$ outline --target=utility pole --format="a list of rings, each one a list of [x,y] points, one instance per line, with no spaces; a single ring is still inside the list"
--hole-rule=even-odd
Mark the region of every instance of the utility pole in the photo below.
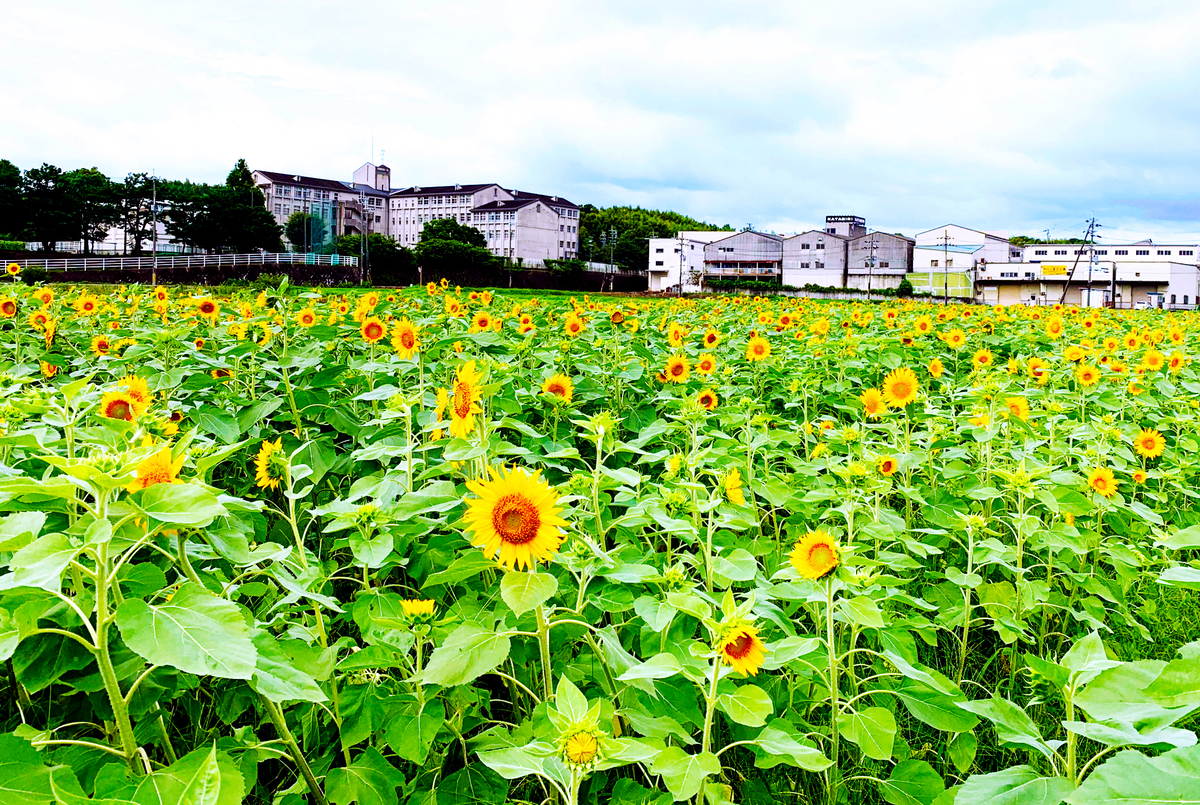
[[[943,244],[943,260],[944,282],[944,305],[948,305],[949,298],[948,287],[948,247],[949,243],[952,238],[948,233],[948,228],[938,240]]]
[[[680,232],[678,235],[679,269],[680,285],[679,295],[682,295],[685,274],[684,271],[685,262],[684,247],[684,240],[682,235]]]
[[[152,216],[153,238],[152,279],[152,284],[157,286],[158,241],[157,218],[157,209],[156,178],[155,169],[152,168]]]
[[[1065,303],[1065,299],[1072,279],[1078,264],[1083,249],[1076,249],[1076,255],[1070,271],[1066,278],[1061,295],[1060,294],[1059,304]],[[1094,232],[1098,225],[1093,217],[1088,223],[1088,228],[1085,235],[1084,243],[1089,245],[1093,243],[1094,239]],[[1090,305],[1091,281],[1091,262],[1089,262],[1088,297],[1088,301]]]
[[[868,259],[868,276],[867,297],[869,302],[872,288],[873,278],[873,269],[875,268],[877,240],[873,231],[870,235],[871,239],[869,243],[870,251],[870,256]]]

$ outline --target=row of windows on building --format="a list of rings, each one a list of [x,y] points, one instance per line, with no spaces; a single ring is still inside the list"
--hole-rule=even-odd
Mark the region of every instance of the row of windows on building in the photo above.
[[[1177,256],[1194,256],[1194,249],[1181,249],[1177,251]],[[1135,249],[1135,256],[1150,256],[1152,251],[1148,249]],[[1129,249],[1113,249],[1114,256],[1129,256]],[[1172,256],[1172,251],[1167,249],[1159,249],[1156,256]],[[1035,249],[1034,256],[1048,256],[1048,249]],[[1067,256],[1070,250],[1058,249],[1053,252],[1054,256]],[[1110,253],[1108,249],[1096,249],[1095,254],[1099,256],[1106,256]],[[1085,249],[1076,249],[1074,255],[1084,255],[1088,253]]]
[[[274,189],[277,197],[286,198],[323,200],[329,200],[331,196],[331,192],[327,190],[315,190],[299,187],[292,188],[291,186],[283,185],[276,185]]]

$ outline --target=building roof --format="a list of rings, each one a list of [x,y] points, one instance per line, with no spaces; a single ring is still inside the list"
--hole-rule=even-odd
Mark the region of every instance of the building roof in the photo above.
[[[379,190],[368,184],[354,183],[348,185],[348,189],[351,189],[356,192],[361,192],[371,196],[386,197],[390,196],[388,192]]]
[[[350,183],[333,180],[261,170],[254,170],[274,183],[298,185],[313,188],[331,190],[342,192],[350,191],[352,187]]]
[[[953,228],[960,229],[977,233],[987,238],[1004,241],[1008,241],[1008,238],[992,233],[967,227],[960,225],[950,223],[948,224],[936,227],[916,233],[916,237],[941,230],[945,230],[949,228]]]
[[[543,202],[552,206],[560,206],[579,209],[577,205],[560,196],[548,196],[543,194],[531,193],[526,191],[508,190],[516,198],[522,198],[531,197],[542,200]]]
[[[538,203],[546,203],[543,198],[530,196],[516,198],[511,200],[499,199],[487,202],[484,204],[473,207],[471,211],[513,210],[520,209]]]
[[[982,249],[983,244],[949,244],[944,247],[940,245],[924,245],[916,246],[916,248],[927,251],[940,252],[945,251],[949,253],[973,253]]]
[[[812,229],[787,236],[783,238],[788,240],[803,236],[805,235],[814,234],[845,240],[850,240],[850,236],[834,233],[830,233],[823,229]]]
[[[473,193],[489,187],[501,187],[495,183],[479,184],[446,185],[436,186],[415,186],[391,191],[391,196],[440,195],[462,193]]]

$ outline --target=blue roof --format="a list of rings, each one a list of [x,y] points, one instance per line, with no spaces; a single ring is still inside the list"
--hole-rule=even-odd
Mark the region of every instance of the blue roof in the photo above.
[[[956,244],[952,244],[945,246],[938,244],[933,245],[920,245],[915,248],[927,249],[939,251],[945,251],[953,253],[972,253],[981,249],[983,245]]]

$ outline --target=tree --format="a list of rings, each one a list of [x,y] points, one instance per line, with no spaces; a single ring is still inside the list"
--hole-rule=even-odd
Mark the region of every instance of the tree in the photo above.
[[[162,186],[162,192],[169,202],[163,214],[165,228],[175,239],[196,249],[212,252],[226,252],[245,253],[261,249],[270,251],[282,249],[280,228],[266,208],[253,203],[253,194],[248,195],[246,190],[222,185],[215,186],[170,182]]]
[[[429,240],[422,239],[413,250],[418,263],[424,270],[426,278],[432,279],[465,269],[490,269],[497,261],[487,248],[458,241],[441,239]]]
[[[94,167],[77,169],[62,175],[62,182],[66,186],[67,202],[75,223],[75,237],[82,241],[84,254],[91,254],[93,242],[105,240],[109,230],[121,220],[120,188],[111,180]]]
[[[120,203],[121,224],[125,231],[127,249],[133,256],[140,256],[143,252],[143,243],[154,238],[153,228],[154,216],[151,208],[154,198],[154,189],[151,177],[145,173],[129,173],[121,186]]]
[[[371,233],[368,238],[369,275],[373,285],[408,285],[415,282],[417,261],[413,251],[401,246],[390,238],[378,233]],[[337,250],[339,254],[356,256],[361,255],[362,236],[358,235],[345,235],[337,238]]]
[[[681,231],[709,231],[718,230],[734,232],[731,226],[718,227],[675,212],[652,210],[624,206],[601,208],[586,203],[581,209],[579,232],[579,253],[591,260],[611,260],[617,265],[646,268],[648,257],[646,246],[646,238],[674,237]],[[617,233],[614,241],[610,235],[613,231]]]
[[[57,167],[44,163],[41,167],[27,170],[24,177],[24,201],[27,213],[27,231],[31,240],[40,242],[44,251],[52,251],[58,241],[74,240],[78,232],[78,222],[73,210],[67,184],[63,180],[63,172]]]
[[[225,184],[228,187],[246,190],[256,190],[252,174],[245,160],[240,158],[236,163],[234,167],[227,176]]]
[[[19,168],[7,159],[0,159],[0,239],[20,239],[24,233],[26,220],[22,189],[23,185],[21,172]]]
[[[304,211],[296,211],[290,215],[284,227],[284,232],[294,251],[316,251],[326,242],[327,230],[325,221],[320,217]]]
[[[427,222],[424,226],[421,233],[421,242],[438,240],[459,242],[487,249],[487,243],[485,235],[478,229],[458,222],[451,218],[443,218]]]

